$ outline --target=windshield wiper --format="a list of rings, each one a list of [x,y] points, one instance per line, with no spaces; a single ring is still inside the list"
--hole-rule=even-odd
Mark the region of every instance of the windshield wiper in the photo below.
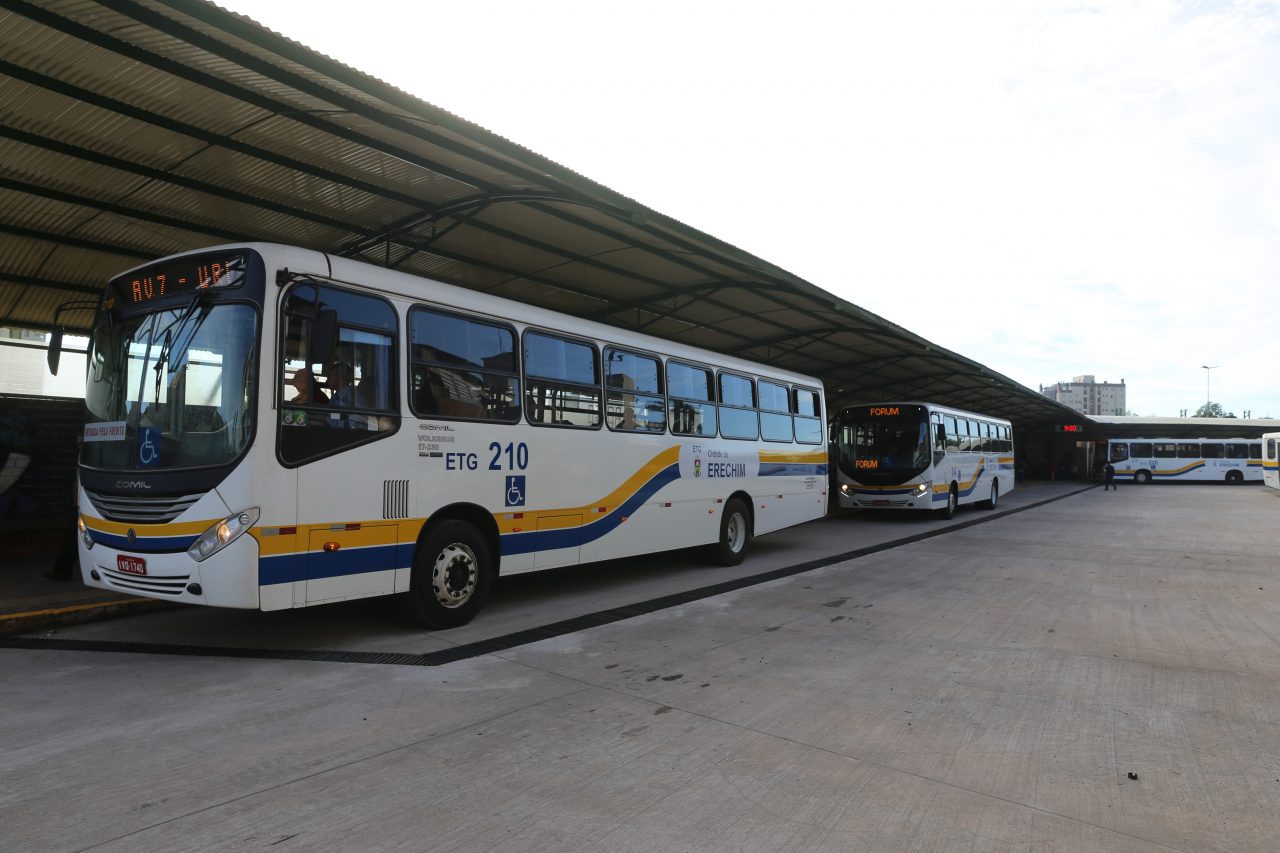
[[[206,311],[201,314],[199,321],[192,326],[185,342],[180,345],[176,344],[181,338],[189,321],[203,302],[207,291],[197,291],[180,316],[166,329],[164,346],[158,356],[155,368],[157,375],[157,389],[160,381],[160,373],[165,365],[182,360],[196,333],[208,315]]]

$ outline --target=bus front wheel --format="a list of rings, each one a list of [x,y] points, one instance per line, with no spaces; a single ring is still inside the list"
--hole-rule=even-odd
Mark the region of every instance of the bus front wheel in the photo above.
[[[945,520],[952,519],[955,515],[958,508],[958,492],[957,487],[953,482],[948,491],[946,505],[940,512],[941,518]]]
[[[472,525],[460,520],[447,520],[432,529],[420,544],[415,555],[408,596],[410,612],[415,620],[426,627],[441,629],[457,627],[468,623],[478,612],[487,596],[492,580],[492,560],[488,543]]]
[[[751,539],[751,531],[750,514],[745,504],[739,498],[732,498],[726,502],[721,521],[719,541],[708,547],[707,556],[718,565],[731,566],[740,564],[745,558]]]
[[[998,481],[993,481],[991,485],[990,499],[981,503],[982,508],[988,510],[993,510],[997,507],[999,496],[999,492]]]
[[[1145,470],[1138,470],[1134,475],[1134,481],[1138,484],[1148,484],[1151,480],[1151,473]]]

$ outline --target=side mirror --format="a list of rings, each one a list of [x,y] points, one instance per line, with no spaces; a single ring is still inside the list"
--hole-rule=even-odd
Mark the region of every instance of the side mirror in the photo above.
[[[49,336],[47,358],[48,366],[51,374],[56,376],[58,371],[59,363],[64,331],[63,326],[55,326],[52,330]]]

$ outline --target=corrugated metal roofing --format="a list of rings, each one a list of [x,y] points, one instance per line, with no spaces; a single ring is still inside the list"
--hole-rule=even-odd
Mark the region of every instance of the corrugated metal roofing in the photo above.
[[[60,303],[96,293],[108,277],[151,257],[239,239],[291,242],[816,375],[825,382],[830,408],[860,400],[924,398],[1004,416],[1026,425],[1074,419],[1072,411],[956,353],[949,352],[768,263],[598,185],[552,161],[203,0],[0,0],[0,324],[48,328]],[[83,329],[89,315],[67,312],[68,325]]]

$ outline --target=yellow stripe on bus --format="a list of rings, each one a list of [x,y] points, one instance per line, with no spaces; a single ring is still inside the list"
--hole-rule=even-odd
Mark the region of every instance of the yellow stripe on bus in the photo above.
[[[827,453],[823,451],[803,451],[799,452],[789,451],[780,451],[760,450],[759,455],[759,462],[766,463],[789,463],[822,464],[828,461]]]

